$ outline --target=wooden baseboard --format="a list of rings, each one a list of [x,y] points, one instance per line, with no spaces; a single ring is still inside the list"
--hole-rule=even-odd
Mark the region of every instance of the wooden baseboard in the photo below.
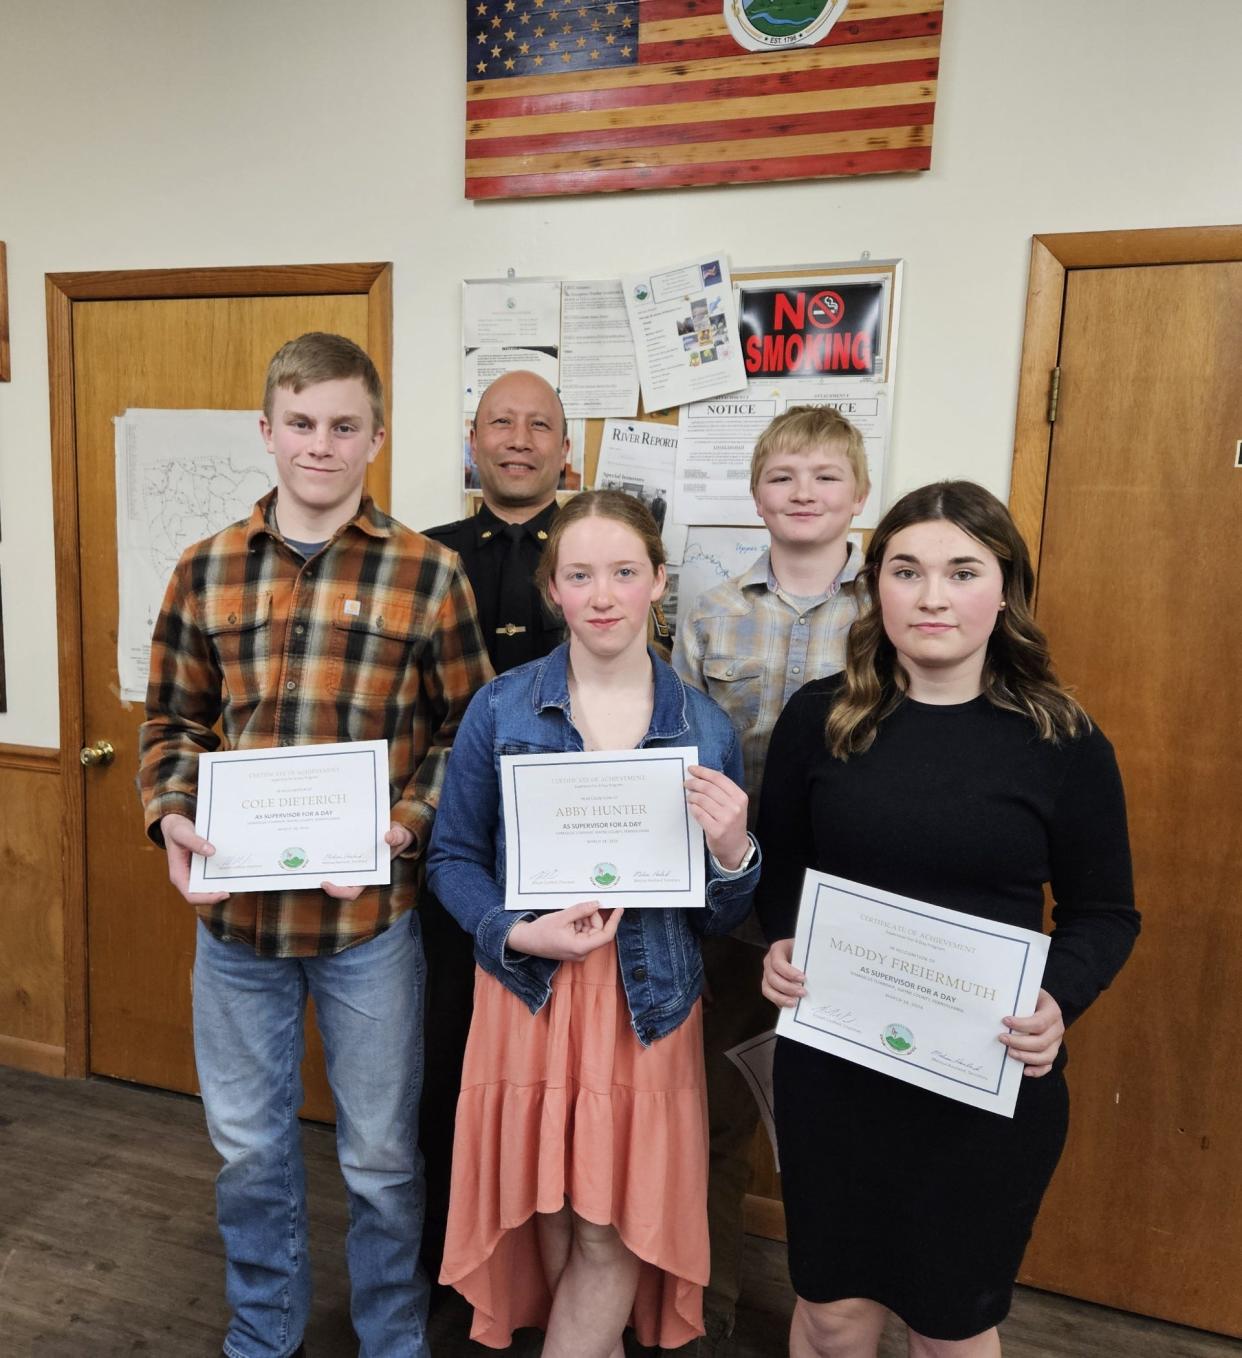
[[[64,1047],[50,1045],[8,1036],[0,1035],[0,1065],[8,1066],[30,1072],[64,1078],[66,1073]]]
[[[783,1203],[778,1200],[747,1194],[744,1203],[744,1228],[747,1234],[781,1242],[786,1242],[786,1230]]]

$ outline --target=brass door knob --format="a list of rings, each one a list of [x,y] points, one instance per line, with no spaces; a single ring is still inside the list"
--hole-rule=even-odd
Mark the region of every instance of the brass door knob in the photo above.
[[[108,765],[114,760],[115,750],[112,744],[106,740],[101,740],[92,745],[84,746],[80,751],[80,762],[85,766]]]

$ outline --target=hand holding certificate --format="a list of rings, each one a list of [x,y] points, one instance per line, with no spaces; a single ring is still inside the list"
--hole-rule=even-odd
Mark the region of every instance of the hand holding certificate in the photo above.
[[[328,881],[344,896],[355,894],[353,888],[390,882],[388,759],[386,740],[222,752],[200,755],[196,832],[215,847],[213,856],[192,858],[189,886],[192,891],[318,889]]]
[[[559,909],[590,899],[628,907],[703,907],[705,899],[703,832],[687,806],[685,784],[690,767],[698,762],[697,748],[683,747],[607,752],[602,751],[501,756],[506,852],[506,909],[517,911]]]
[[[792,961],[806,976],[802,995],[779,1015],[776,1032],[939,1094],[1011,1117],[1024,1067],[1001,1040],[1007,1016],[1035,1014],[1048,943],[1044,935],[925,903],[809,870],[805,878]]]

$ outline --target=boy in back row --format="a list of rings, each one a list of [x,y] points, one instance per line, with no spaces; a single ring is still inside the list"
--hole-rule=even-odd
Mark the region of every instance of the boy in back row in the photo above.
[[[777,417],[756,441],[751,468],[751,491],[771,538],[770,546],[744,574],[703,593],[678,626],[672,664],[682,679],[708,693],[728,713],[742,740],[752,831],[769,739],[785,703],[804,683],[842,670],[847,633],[858,612],[853,582],[862,560],[846,539],[851,522],[868,498],[870,483],[861,433],[830,407],[799,406]],[[743,1235],[743,1202],[750,1176],[750,1148],[759,1112],[744,1079],[723,1053],[774,1026],[776,1012],[760,992],[765,944],[753,919],[731,936],[704,939],[704,1036],[710,1124],[709,1213],[711,1276],[704,1298],[705,1338],[697,1343],[703,1358],[715,1354],[732,1329],[739,1291]]]
[[[305,997],[313,994],[336,1111],[338,1154],[348,1193],[351,1312],[362,1358],[425,1358],[428,1284],[417,1263],[425,1194],[416,1137],[421,1078],[424,961],[415,902],[416,861],[425,851],[450,745],[471,695],[491,677],[471,591],[456,554],[384,515],[363,492],[364,474],[385,440],[381,381],[368,355],[342,336],[311,333],[281,347],[269,367],[260,429],[274,461],[276,486],[244,519],[183,553],[169,585],[153,637],[146,720],[141,731],[140,783],[148,835],[167,851],[170,880],[198,912],[193,988],[195,1056],[209,1132],[224,1164],[216,1183],[231,1319],[223,1344],[225,1358],[285,1358],[299,1353],[310,1305],[306,1196],[298,1122]],[[194,831],[198,754],[207,751],[378,739],[389,741],[392,877],[389,886],[201,894],[188,890],[190,856],[214,852]]]

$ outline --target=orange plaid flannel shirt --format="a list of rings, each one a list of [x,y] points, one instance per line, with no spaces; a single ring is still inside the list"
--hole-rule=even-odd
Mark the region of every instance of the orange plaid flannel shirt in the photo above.
[[[452,740],[471,695],[492,676],[469,585],[456,554],[388,517],[364,497],[357,514],[308,562],[285,543],[274,524],[275,491],[258,501],[249,517],[184,552],[169,583],[153,638],[145,722],[141,728],[139,783],[148,835],[162,847],[160,819],[169,812],[195,816],[198,754],[205,751],[376,739],[388,740],[392,820],[413,832],[413,844],[393,862],[392,885],[366,888],[354,902],[335,900],[319,890],[236,893],[217,905],[199,907],[200,918],[217,938],[243,940],[262,956],[307,956],[333,953],[377,935],[415,904],[419,859],[425,851]]]

